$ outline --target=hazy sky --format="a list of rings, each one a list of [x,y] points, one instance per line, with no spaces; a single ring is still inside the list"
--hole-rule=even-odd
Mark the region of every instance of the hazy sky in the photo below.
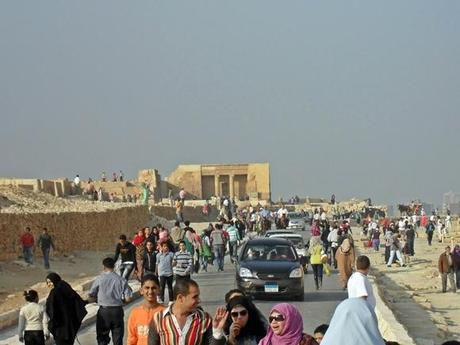
[[[442,193],[449,190],[460,191],[460,1],[179,1],[10,1],[0,2],[0,143],[1,147],[0,176],[41,177],[98,177],[102,170],[109,172],[121,170],[133,178],[141,168],[156,168],[165,177],[180,163],[270,162],[273,200],[295,194],[328,197],[334,192],[339,200],[350,197],[371,197],[378,202],[408,201],[415,197],[440,204]]]

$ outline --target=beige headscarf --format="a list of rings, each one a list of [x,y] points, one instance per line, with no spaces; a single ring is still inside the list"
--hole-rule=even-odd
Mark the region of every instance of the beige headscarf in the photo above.
[[[344,252],[346,253],[349,252],[351,248],[351,244],[349,239],[347,238],[345,238],[342,243],[340,247],[343,253]]]

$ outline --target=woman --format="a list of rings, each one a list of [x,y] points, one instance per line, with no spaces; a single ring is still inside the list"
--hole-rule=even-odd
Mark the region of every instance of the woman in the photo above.
[[[317,290],[321,288],[322,284],[323,272],[323,263],[321,258],[323,253],[324,253],[323,248],[321,237],[315,236],[310,239],[309,251],[310,257],[310,263],[312,267],[314,275],[315,285]]]
[[[242,296],[238,296],[233,298],[228,302],[227,307],[228,314],[227,321],[224,328],[224,332],[228,335],[228,339],[227,344],[234,345],[257,345],[262,338],[267,334],[267,326],[263,319],[261,319],[257,309],[251,301],[246,297]]]
[[[77,333],[83,319],[87,312],[85,307],[85,303],[82,299],[71,287],[67,282],[63,281],[59,275],[55,273],[50,273],[46,278],[47,285],[51,290],[46,301],[46,312],[49,318],[48,327],[51,334],[53,335],[56,345],[73,345]]]
[[[297,308],[290,304],[286,303],[281,303],[273,307],[270,313],[269,320],[269,328],[267,334],[259,343],[259,345],[317,345],[317,342],[309,335],[303,333],[303,320],[301,315]]]
[[[142,279],[144,269],[143,268],[143,260],[145,249],[145,244],[146,240],[145,233],[145,229],[143,228],[144,229],[139,229],[137,233],[134,237],[132,242],[136,248],[136,255],[135,253],[136,261],[136,274],[139,281],[143,280]]]
[[[344,291],[347,287],[347,283],[349,278],[353,272],[353,269],[355,261],[355,253],[350,240],[347,236],[343,240],[336,253],[336,257],[339,273],[339,277],[341,285]]]
[[[213,257],[212,259],[212,253],[210,239],[210,235],[211,231],[207,229],[203,231],[202,238],[202,253],[201,257],[202,271],[203,269],[206,273],[207,271],[208,262],[212,264]]]
[[[349,298],[340,303],[337,307],[332,318],[327,331],[321,342],[321,345],[383,345],[385,344],[379,330],[376,316],[373,309],[367,301],[361,298]]]

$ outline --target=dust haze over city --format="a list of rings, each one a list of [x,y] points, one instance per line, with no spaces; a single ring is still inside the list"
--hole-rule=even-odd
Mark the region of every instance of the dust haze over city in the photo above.
[[[37,177],[99,178],[101,173],[123,170],[128,178],[135,176],[140,169],[156,167],[164,177],[180,163],[206,163],[270,162],[272,200],[293,195],[329,197],[334,192],[339,200],[355,196],[383,203],[393,203],[417,198],[439,204],[443,193],[451,190],[460,192],[458,132],[460,128],[460,42],[460,3],[455,1],[317,2],[297,1],[167,2],[10,2],[0,4],[0,40],[2,44],[0,63],[0,104],[1,114],[0,139],[3,155],[0,165],[0,176]]]

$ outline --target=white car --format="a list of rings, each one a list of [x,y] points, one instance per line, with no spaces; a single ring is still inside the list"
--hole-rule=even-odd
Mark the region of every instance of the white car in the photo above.
[[[279,234],[274,234],[269,237],[272,238],[280,238],[288,240],[294,245],[296,251],[300,261],[301,265],[306,269],[308,261],[308,249],[306,244],[301,234],[295,233],[282,233],[284,234],[277,233]]]
[[[305,219],[301,213],[297,212],[289,212],[288,215],[289,222],[287,228],[288,229],[298,229],[303,231],[306,229],[305,220]]]

